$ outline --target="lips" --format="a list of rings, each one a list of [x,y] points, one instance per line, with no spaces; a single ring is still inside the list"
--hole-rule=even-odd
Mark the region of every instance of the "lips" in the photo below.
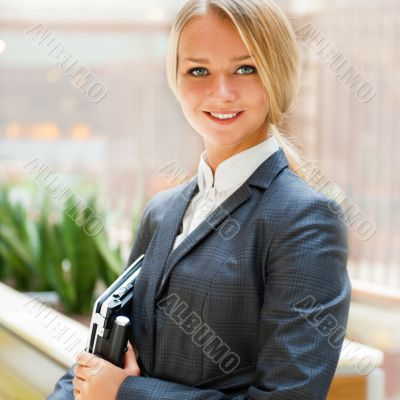
[[[229,124],[236,121],[243,113],[243,111],[232,111],[214,112],[213,110],[213,113],[218,114],[233,114],[237,113],[237,115],[235,117],[227,119],[219,119],[215,117],[212,116],[210,112],[206,111],[203,112],[213,121],[220,124],[224,125]]]
[[[232,111],[230,110],[223,110],[221,111],[207,111],[205,112],[211,113],[211,112],[215,114],[233,114],[241,112],[241,110]]]

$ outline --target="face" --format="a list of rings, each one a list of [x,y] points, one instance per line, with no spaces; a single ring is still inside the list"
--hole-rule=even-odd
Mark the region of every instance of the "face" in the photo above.
[[[266,139],[267,135],[267,124],[266,119],[269,110],[267,102],[267,95],[254,63],[240,36],[232,22],[212,15],[208,15],[200,17],[195,17],[188,22],[181,33],[178,51],[178,96],[184,115],[193,128],[202,136],[207,152],[211,150],[215,152],[230,150],[231,155],[257,144]],[[210,112],[224,115],[213,117]],[[233,117],[226,119],[218,119],[223,117]]]

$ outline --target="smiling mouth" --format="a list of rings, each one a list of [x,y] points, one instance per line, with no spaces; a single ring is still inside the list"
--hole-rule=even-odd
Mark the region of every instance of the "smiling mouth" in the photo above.
[[[224,124],[233,122],[237,120],[241,115],[244,111],[234,112],[214,113],[213,112],[214,115],[211,114],[211,112],[205,111],[203,112],[213,121]],[[233,115],[232,116],[232,117],[229,116]],[[217,115],[219,116],[214,116]]]

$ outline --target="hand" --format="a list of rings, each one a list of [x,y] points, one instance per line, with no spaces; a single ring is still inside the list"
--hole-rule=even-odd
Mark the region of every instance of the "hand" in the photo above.
[[[138,355],[129,342],[128,349],[124,357],[124,369],[120,368],[105,360],[90,353],[84,351],[78,354],[76,359],[77,363],[74,369],[75,377],[73,378],[74,394],[74,398],[80,400],[111,400],[116,398],[120,386],[127,376],[140,376],[141,372],[136,360]]]

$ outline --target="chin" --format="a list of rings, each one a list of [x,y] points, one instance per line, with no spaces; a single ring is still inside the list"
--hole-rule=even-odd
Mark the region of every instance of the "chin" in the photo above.
[[[214,146],[223,147],[228,147],[239,144],[243,139],[239,137],[232,137],[231,133],[227,132],[228,134],[227,136],[224,131],[224,134],[220,134],[216,133],[215,135],[206,134],[208,135],[202,135],[204,141]]]

